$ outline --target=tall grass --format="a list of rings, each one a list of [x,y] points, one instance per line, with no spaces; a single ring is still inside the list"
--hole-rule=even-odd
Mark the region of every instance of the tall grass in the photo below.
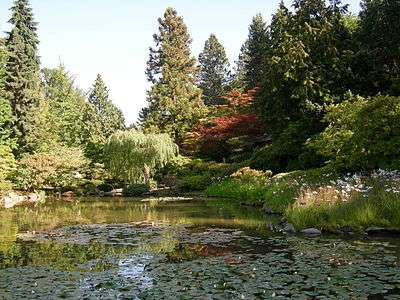
[[[287,209],[285,215],[288,221],[298,228],[316,227],[323,230],[332,231],[336,231],[342,226],[350,226],[357,230],[361,230],[371,226],[382,227],[388,227],[400,229],[400,194],[386,191],[378,185],[374,185],[372,191],[366,195],[355,194],[347,201],[321,202],[307,205],[299,205],[298,201]]]

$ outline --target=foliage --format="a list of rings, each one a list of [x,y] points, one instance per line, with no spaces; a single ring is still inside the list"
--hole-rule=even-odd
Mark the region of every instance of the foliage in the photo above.
[[[310,147],[314,148],[330,160],[330,162],[340,169],[348,169],[353,170],[381,168],[400,168],[400,129],[398,121],[400,117],[400,97],[378,96],[366,99],[361,97],[356,97],[348,95],[347,99],[339,104],[330,106],[329,111],[325,118],[329,125],[320,135],[308,143]]]
[[[358,94],[370,96],[380,93],[400,96],[400,69],[399,65],[400,57],[400,49],[399,51],[400,39],[399,35],[400,27],[398,20],[400,19],[400,5],[399,1],[368,0],[362,0],[361,6],[359,30],[356,34],[356,39],[360,45],[359,50],[355,55],[353,68],[355,69],[357,81],[355,82]]]
[[[8,179],[9,179],[9,176],[14,169],[15,167],[15,159],[10,147],[8,145],[0,144],[0,193],[2,189],[3,190],[6,190],[11,188],[11,184]]]
[[[112,102],[109,98],[109,92],[100,74],[98,74],[96,80],[88,97],[89,104],[84,117],[86,125],[86,135],[87,141],[85,149],[86,155],[94,161],[97,162],[101,162],[103,157],[103,148],[109,137],[117,131],[125,129],[125,121],[122,113]]]
[[[67,148],[59,145],[46,152],[30,154],[25,156],[17,162],[17,168],[15,172],[12,176],[17,188],[24,190],[31,190],[49,188],[75,187],[81,184],[83,179],[83,174],[87,168],[88,162],[79,148]]]
[[[204,103],[207,105],[224,104],[222,97],[230,81],[229,62],[224,48],[220,43],[215,35],[212,33],[206,42],[203,50],[199,57],[200,71],[198,77],[198,86],[203,92]]]
[[[185,133],[190,130],[193,126],[205,112],[203,103],[201,99],[201,91],[195,86],[196,74],[196,62],[195,58],[191,56],[190,49],[191,39],[188,33],[187,28],[182,19],[173,8],[169,8],[165,11],[163,19],[159,18],[159,33],[154,35],[155,48],[150,48],[150,56],[147,66],[146,72],[148,79],[153,85],[148,93],[148,99],[149,105],[147,110],[143,111],[142,118],[144,121],[142,125],[149,132],[157,132],[168,133],[176,142],[180,143]]]
[[[120,179],[128,183],[149,183],[150,177],[156,170],[162,168],[178,154],[178,148],[167,134],[146,134],[133,130],[128,131],[120,131],[112,135],[104,148],[106,167],[116,179]]]
[[[244,86],[248,89],[252,89],[259,86],[263,82],[265,75],[265,64],[266,54],[268,47],[269,40],[267,26],[260,13],[258,14],[252,19],[252,22],[249,27],[248,38],[241,49],[241,53],[239,57],[243,75]]]
[[[258,137],[264,133],[264,126],[260,119],[255,114],[245,114],[243,115],[234,115],[230,116],[213,118],[199,123],[187,137],[187,145],[188,147],[193,145],[200,156],[207,157],[216,160],[221,160],[224,158],[229,158],[233,153],[250,151],[255,145]],[[231,146],[234,141],[234,138],[241,138],[236,147]]]
[[[17,139],[19,154],[31,150],[27,140],[28,135],[32,130],[32,122],[34,118],[32,114],[32,110],[37,104],[41,97],[39,89],[40,81],[40,75],[39,58],[37,54],[38,47],[37,26],[30,6],[28,0],[17,0],[11,9],[12,16],[9,22],[13,26],[6,39],[7,57],[6,63],[5,92],[6,99],[11,103],[12,111],[15,118],[13,125],[13,137]]]
[[[71,147],[79,147],[85,144],[84,132],[85,128],[83,117],[87,105],[83,93],[75,86],[74,80],[68,73],[63,65],[53,69],[42,69],[42,87],[44,98],[40,100],[37,106],[31,110],[35,118],[32,123],[33,130],[27,138],[31,148],[37,152],[45,152],[51,149],[54,145],[61,144]]]
[[[146,193],[150,191],[150,189],[148,185],[146,184],[131,184],[123,188],[123,195],[127,197],[136,197],[141,196]]]

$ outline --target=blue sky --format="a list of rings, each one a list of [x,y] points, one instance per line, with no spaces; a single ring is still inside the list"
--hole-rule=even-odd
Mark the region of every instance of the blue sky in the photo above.
[[[210,33],[215,33],[224,46],[232,63],[238,55],[241,45],[246,38],[248,25],[255,14],[260,13],[269,21],[278,6],[279,0],[170,0],[153,0],[147,1],[119,0],[31,0],[36,20],[39,22],[40,54],[43,67],[55,67],[61,61],[75,78],[77,85],[87,91],[98,73],[102,74],[109,88],[112,99],[123,111],[128,124],[136,120],[138,112],[145,104],[147,84],[144,73],[148,56],[148,49],[152,44],[152,36],[157,30],[157,18],[162,15],[166,7],[171,6],[177,9],[178,13],[183,16],[193,40],[192,49],[194,56],[198,55]],[[7,22],[10,16],[9,9],[12,5],[13,0],[0,0],[0,31],[3,32],[9,29]],[[351,12],[359,12],[359,0],[348,0],[342,2],[350,4]],[[292,1],[284,1],[288,6]]]

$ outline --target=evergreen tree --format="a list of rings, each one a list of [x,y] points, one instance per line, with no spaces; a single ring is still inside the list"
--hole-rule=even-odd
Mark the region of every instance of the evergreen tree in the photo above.
[[[358,92],[365,95],[373,95],[379,93],[388,93],[394,95],[400,95],[400,1],[396,0],[364,0],[361,5],[362,9],[360,13],[360,23],[358,37],[360,45],[360,50],[355,61],[355,67],[359,81]]]
[[[116,131],[120,130],[125,129],[125,121],[122,113],[112,102],[109,98],[109,92],[100,74],[98,74],[88,98],[89,102],[93,107],[95,111],[98,115],[101,123],[102,133],[105,138],[107,138]]]
[[[221,98],[226,90],[226,88],[230,81],[229,62],[224,48],[215,35],[212,33],[206,42],[203,50],[199,57],[200,69],[198,86],[202,89],[204,102],[207,105],[221,104],[224,102]]]
[[[55,143],[59,143],[69,147],[78,147],[85,144],[84,131],[84,110],[87,105],[85,96],[83,92],[75,86],[74,80],[62,64],[56,68],[50,69],[46,68],[42,70],[42,87],[44,99],[40,101],[35,113],[34,128],[34,132],[30,135],[31,143],[36,145],[34,150],[46,150]]]
[[[6,47],[8,52],[6,64],[5,93],[6,99],[10,101],[15,120],[13,128],[13,135],[17,140],[19,148],[19,153],[30,150],[27,139],[32,129],[32,123],[33,117],[31,113],[33,108],[37,105],[40,98],[39,85],[40,87],[40,64],[37,52],[38,45],[37,26],[28,0],[16,0],[13,7],[11,8],[12,16],[9,22],[13,25],[6,40]]]
[[[85,135],[86,143],[86,148],[85,146],[86,155],[95,162],[103,162],[103,148],[109,137],[117,131],[125,129],[125,121],[122,113],[112,102],[109,98],[109,92],[100,74],[98,74],[88,97],[89,104],[86,109],[84,118],[86,137]]]
[[[265,75],[265,65],[266,53],[268,49],[269,39],[268,34],[268,30],[267,25],[260,14],[257,14],[253,19],[249,27],[249,32],[247,41],[244,44],[241,49],[241,54],[239,59],[243,64],[244,78],[244,82],[247,89],[251,89],[258,86],[263,82]]]
[[[148,131],[162,132],[170,134],[177,142],[181,142],[185,133],[193,127],[202,114],[203,110],[203,104],[201,100],[201,90],[197,88],[195,84],[196,78],[196,59],[191,55],[190,48],[191,40],[185,24],[174,8],[168,8],[164,14],[163,18],[158,20],[159,24],[159,33],[154,35],[155,48],[150,48],[150,55],[146,72],[148,79],[153,85],[148,93],[149,109],[145,120],[142,125]]]
[[[10,144],[10,127],[12,120],[12,113],[9,101],[4,98],[4,85],[5,75],[6,51],[4,43],[5,41],[0,38],[0,145]]]

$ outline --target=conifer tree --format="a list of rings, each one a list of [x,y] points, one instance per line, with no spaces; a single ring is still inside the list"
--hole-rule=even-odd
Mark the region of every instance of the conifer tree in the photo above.
[[[12,16],[9,22],[12,24],[12,28],[8,35],[6,41],[7,54],[5,84],[5,93],[6,99],[10,102],[15,120],[13,128],[13,135],[17,140],[19,148],[19,153],[29,151],[29,147],[27,139],[32,130],[32,123],[33,117],[31,113],[33,108],[37,105],[40,98],[40,93],[39,89],[40,83],[40,62],[37,53],[39,41],[37,34],[37,24],[34,20],[33,13],[28,0],[16,0],[13,7],[11,8]]]
[[[244,44],[241,49],[241,53],[239,59],[243,63],[244,81],[247,89],[251,89],[258,86],[263,82],[265,74],[265,59],[269,41],[267,24],[265,22],[261,14],[257,14],[253,19],[249,27],[249,32],[247,41]]]
[[[112,102],[109,98],[109,92],[101,75],[99,73],[90,92],[88,98],[89,103],[84,113],[85,135],[86,144],[85,148],[86,156],[92,159],[93,162],[103,162],[103,149],[105,144],[110,136],[117,131],[125,129],[125,121],[122,113]]]
[[[230,80],[229,62],[224,48],[215,35],[212,33],[206,42],[203,50],[199,57],[200,69],[198,86],[202,89],[204,102],[207,105],[214,105],[223,103],[222,97]]]
[[[363,0],[361,4],[362,9],[360,13],[360,23],[358,35],[358,40],[361,46],[360,50],[356,57],[356,63],[355,67],[359,81],[359,88],[358,92],[365,95],[373,95],[379,93],[386,93],[394,95],[400,95],[400,1],[396,0],[389,1],[381,0]]]
[[[10,144],[10,127],[12,120],[12,114],[10,105],[8,101],[4,97],[4,89],[5,71],[6,55],[6,51],[5,47],[4,40],[0,38],[0,145]]]
[[[124,118],[122,113],[112,102],[109,98],[109,92],[101,75],[98,74],[88,98],[90,104],[93,106],[94,110],[99,117],[101,125],[101,131],[104,137],[107,138],[116,131],[121,130],[125,128],[125,123]]]
[[[153,85],[148,92],[148,101],[149,105],[146,118],[142,125],[148,131],[168,133],[172,137],[179,143],[182,139],[185,133],[190,130],[200,117],[203,111],[203,104],[201,100],[201,90],[197,88],[195,84],[197,71],[195,58],[191,55],[190,48],[191,40],[186,26],[182,19],[173,8],[168,8],[165,12],[163,18],[158,20],[159,24],[159,32],[153,36],[155,44],[155,48],[150,48],[150,55],[146,72],[148,79]]]

